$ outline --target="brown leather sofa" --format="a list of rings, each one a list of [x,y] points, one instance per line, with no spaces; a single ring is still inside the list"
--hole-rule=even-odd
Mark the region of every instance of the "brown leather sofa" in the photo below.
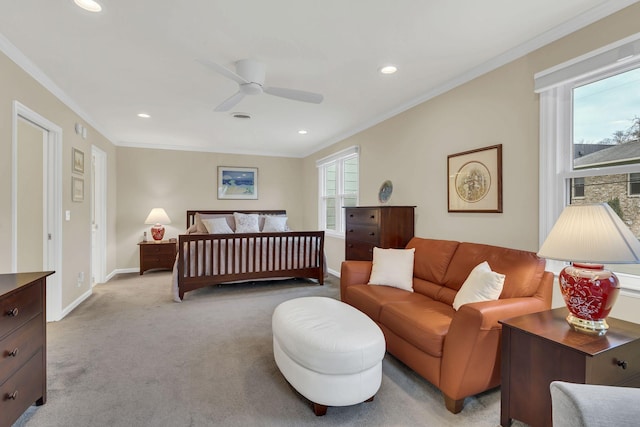
[[[372,267],[371,261],[343,261],[341,269],[341,300],[365,313],[380,326],[384,334],[388,351],[442,391],[447,409],[455,414],[462,410],[465,398],[500,385],[500,357],[501,327],[498,320],[549,309],[551,305],[553,274],[545,270],[545,260],[530,252],[480,244],[418,238],[414,237],[406,248],[415,248],[412,292],[389,286],[367,286]],[[478,302],[462,305],[457,312],[452,306],[456,294],[473,268],[483,261],[487,261],[492,270],[506,275],[499,300]]]

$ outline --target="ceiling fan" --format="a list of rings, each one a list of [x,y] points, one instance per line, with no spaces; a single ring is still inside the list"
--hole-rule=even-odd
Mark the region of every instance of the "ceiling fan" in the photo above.
[[[317,104],[321,103],[323,99],[323,95],[315,93],[293,89],[264,86],[265,76],[265,65],[255,60],[247,59],[243,59],[236,62],[236,73],[220,65],[210,61],[200,61],[220,74],[238,83],[239,87],[238,92],[225,100],[215,108],[215,111],[221,112],[228,111],[241,101],[245,95],[256,95],[264,93],[293,100]]]

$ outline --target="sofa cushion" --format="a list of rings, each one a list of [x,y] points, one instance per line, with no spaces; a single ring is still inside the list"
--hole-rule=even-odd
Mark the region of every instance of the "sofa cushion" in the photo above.
[[[428,239],[413,237],[405,248],[415,248],[414,263],[414,276],[421,279],[438,284],[442,284],[449,264],[459,244],[460,243],[453,241]]]
[[[498,273],[492,271],[488,263],[485,261],[476,266],[471,272],[456,295],[453,304],[453,309],[458,310],[462,305],[475,302],[497,300],[503,288],[505,275]]]
[[[414,293],[412,298],[401,301],[390,302],[382,307],[380,315],[380,323],[393,332],[417,348],[435,357],[441,357],[443,353],[444,340],[448,332],[455,311],[451,306]]]
[[[386,286],[372,286],[365,284],[361,285],[352,285],[346,288],[343,297],[343,301],[355,307],[369,316],[373,320],[378,322],[380,318],[380,311],[383,305],[392,302],[407,301],[414,293],[409,292],[395,288]]]
[[[368,284],[373,285],[382,285],[394,287],[413,292],[412,284],[413,280],[414,253],[416,249],[384,249],[374,246],[373,251],[372,270]]]
[[[452,259],[443,281],[444,285],[450,289],[459,290],[473,268],[483,261],[487,261],[493,270],[506,276],[502,292],[499,298],[510,298],[530,296],[534,295],[544,275],[545,261],[532,252],[480,244],[462,242],[458,247]]]

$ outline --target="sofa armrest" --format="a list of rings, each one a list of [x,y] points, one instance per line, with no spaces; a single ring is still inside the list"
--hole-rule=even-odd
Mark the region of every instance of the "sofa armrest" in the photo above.
[[[343,261],[341,266],[340,285],[340,291],[341,299],[344,300],[344,291],[349,285],[366,284],[368,283],[372,268],[372,261],[360,261],[350,260],[348,261]]]
[[[542,311],[549,308],[546,302],[536,297],[522,297],[474,303],[464,305],[455,313],[444,343],[443,355],[441,369],[441,381],[440,388],[446,396],[454,400],[462,399],[498,385],[500,381],[500,352],[501,326],[497,321],[507,318]]]
[[[577,384],[559,381],[555,381],[550,384],[550,390],[552,401],[552,415],[554,427],[568,427],[623,426],[638,425],[638,414],[637,403],[640,398],[640,389],[635,388],[598,385]]]

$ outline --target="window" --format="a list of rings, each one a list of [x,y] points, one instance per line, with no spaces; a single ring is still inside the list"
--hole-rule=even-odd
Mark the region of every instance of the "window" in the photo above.
[[[317,161],[317,165],[319,173],[319,227],[329,233],[333,233],[337,235],[344,235],[344,216],[343,207],[357,206],[358,200],[359,176],[359,147],[352,147],[325,158]]]
[[[618,214],[636,236],[640,238],[640,207],[636,199],[640,194],[640,57],[632,55],[640,50],[640,34],[537,74],[535,78],[536,91],[540,94],[541,113],[540,172],[540,243],[544,240],[565,205],[605,202]],[[623,289],[640,291],[640,267],[636,265],[607,266],[618,273]]]
[[[634,197],[640,196],[640,173],[630,173],[629,176],[629,185],[628,194],[630,197]]]

